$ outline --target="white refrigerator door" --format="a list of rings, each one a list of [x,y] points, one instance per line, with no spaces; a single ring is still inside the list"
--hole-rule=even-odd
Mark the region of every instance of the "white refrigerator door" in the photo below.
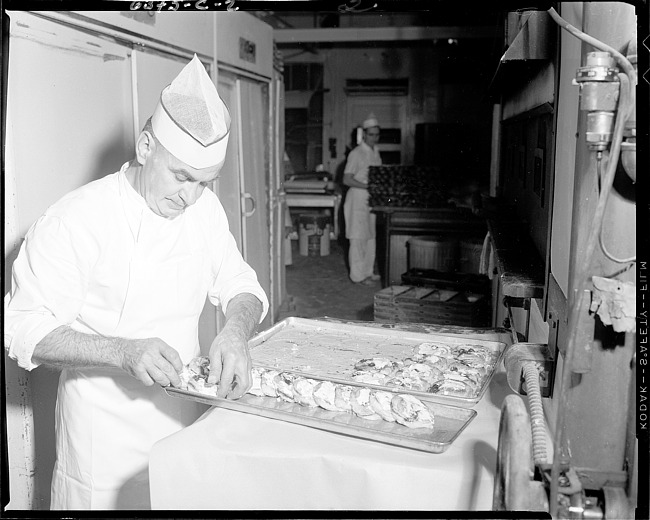
[[[241,196],[239,147],[240,121],[238,106],[237,79],[232,75],[220,70],[218,76],[218,92],[229,110],[231,117],[231,127],[225,161],[217,185],[217,193],[227,215],[231,232],[235,239],[238,247],[242,252],[242,235]]]
[[[241,213],[242,217],[243,253],[246,260],[256,272],[259,281],[269,297],[271,292],[270,258],[273,247],[271,240],[269,191],[270,179],[270,166],[268,84],[254,81],[242,77],[237,80],[239,104],[240,126],[240,153]],[[272,316],[270,312],[260,326],[261,331],[272,324]]]

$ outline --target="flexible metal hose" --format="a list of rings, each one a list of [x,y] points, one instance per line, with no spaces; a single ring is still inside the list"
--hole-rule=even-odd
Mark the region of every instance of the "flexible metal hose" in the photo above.
[[[532,362],[524,362],[522,366],[524,378],[526,383],[526,389],[530,410],[530,417],[533,447],[533,458],[535,465],[545,464],[547,459],[546,446],[546,426],[539,382],[539,376],[540,372],[536,363]]]

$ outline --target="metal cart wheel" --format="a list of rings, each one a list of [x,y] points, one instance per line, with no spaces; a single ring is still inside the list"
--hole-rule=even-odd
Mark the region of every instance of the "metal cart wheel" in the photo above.
[[[633,518],[634,514],[634,506],[631,505],[624,489],[615,487],[604,486],[602,489],[604,496],[605,510],[605,514],[604,518],[609,520],[629,518]]]
[[[542,483],[533,480],[534,470],[532,455],[532,438],[529,415],[524,402],[520,396],[512,394],[505,397],[501,410],[495,480],[493,499],[493,510],[518,510],[522,511],[543,510],[548,511],[548,500]]]

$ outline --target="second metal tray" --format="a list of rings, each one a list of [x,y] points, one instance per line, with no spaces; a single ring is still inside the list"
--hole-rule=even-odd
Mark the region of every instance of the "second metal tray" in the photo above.
[[[455,335],[429,334],[382,329],[360,325],[291,317],[281,321],[252,338],[249,343],[252,360],[254,365],[293,373],[315,379],[321,379],[343,384],[411,394],[429,402],[440,402],[463,407],[472,407],[482,398],[503,355],[506,345],[501,342],[482,340]],[[402,360],[410,356],[414,347],[425,342],[436,342],[446,344],[453,348],[471,344],[483,346],[492,352],[494,363],[474,394],[467,397],[453,396],[352,381],[352,372],[355,363],[362,358],[385,357]]]

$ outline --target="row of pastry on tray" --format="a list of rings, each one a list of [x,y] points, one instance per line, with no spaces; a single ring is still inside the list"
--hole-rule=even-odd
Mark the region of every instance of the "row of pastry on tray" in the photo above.
[[[252,373],[253,384],[247,393],[262,397],[272,397],[307,407],[320,408],[330,411],[351,413],[365,420],[381,420],[398,423],[411,428],[434,428],[434,415],[428,406],[412,395],[396,393],[317,380],[282,371],[253,366]],[[208,358],[201,357],[191,361],[181,373],[182,388],[207,395],[216,396],[217,385],[207,385],[207,376]]]

